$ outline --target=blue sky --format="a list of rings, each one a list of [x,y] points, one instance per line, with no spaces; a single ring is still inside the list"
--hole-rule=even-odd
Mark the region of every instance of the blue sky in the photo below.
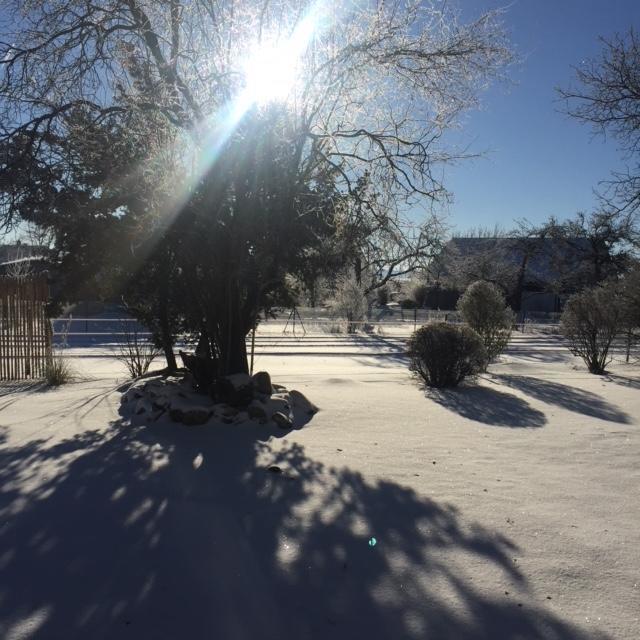
[[[454,194],[454,201],[450,208],[451,222],[459,230],[480,225],[493,227],[496,223],[508,228],[517,217],[539,222],[552,214],[560,218],[567,218],[580,210],[591,211],[597,203],[592,190],[615,169],[623,167],[624,163],[615,141],[594,138],[590,129],[559,112],[561,106],[553,87],[569,85],[574,79],[573,67],[588,58],[597,57],[601,49],[598,36],[609,37],[632,26],[640,31],[640,0],[517,0],[508,7],[504,20],[521,61],[508,72],[513,86],[495,86],[483,96],[483,111],[471,113],[466,119],[462,137],[476,153],[488,149],[487,156],[445,169],[445,184]],[[504,2],[489,0],[459,0],[465,19],[474,17],[486,10],[505,6]]]
[[[471,227],[500,225],[509,229],[515,219],[525,218],[535,222],[554,215],[562,219],[581,211],[591,211],[597,203],[593,190],[615,170],[625,166],[615,141],[594,137],[589,127],[572,120],[558,110],[562,107],[554,88],[571,84],[574,79],[573,67],[601,52],[600,36],[609,37],[632,26],[640,30],[640,0],[515,0],[508,5],[508,0],[452,0],[461,8],[463,21],[474,19],[489,9],[506,8],[504,22],[520,61],[508,71],[511,84],[493,86],[482,98],[482,110],[469,113],[465,118],[463,131],[449,138],[477,153],[487,151],[482,158],[466,161],[444,169],[445,186],[453,193],[453,202],[449,208],[451,225],[459,232]]]

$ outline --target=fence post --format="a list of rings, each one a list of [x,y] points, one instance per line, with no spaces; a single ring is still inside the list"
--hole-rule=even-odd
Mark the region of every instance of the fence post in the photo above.
[[[252,331],[251,345],[250,364],[250,375],[253,375],[254,361],[255,346],[255,342],[256,324],[254,323]]]

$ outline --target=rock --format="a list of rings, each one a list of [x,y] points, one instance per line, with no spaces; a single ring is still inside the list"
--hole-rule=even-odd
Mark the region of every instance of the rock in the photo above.
[[[204,406],[194,404],[186,400],[178,398],[174,398],[171,402],[169,409],[169,415],[173,421],[182,423],[190,426],[204,424],[208,420],[212,413],[211,408]]]
[[[126,403],[135,401],[143,397],[143,393],[139,387],[131,387],[122,395],[122,403]]]
[[[151,404],[145,397],[139,399],[136,403],[134,412],[136,415],[140,415],[144,413],[150,413],[154,410]]]
[[[242,406],[247,406],[253,398],[253,387],[251,379],[247,374],[236,374],[220,378],[216,381],[214,394],[217,401],[237,407]]]
[[[241,373],[236,374],[232,374],[224,377],[235,389],[239,390],[252,385],[251,377],[247,374]]]
[[[260,406],[256,404],[250,404],[247,410],[249,418],[254,419],[262,420],[266,420],[267,416],[266,411]]]
[[[159,397],[163,397],[165,394],[161,388],[155,387],[150,387],[145,389],[145,395],[151,399],[155,399]]]
[[[272,415],[272,420],[280,427],[284,429],[290,429],[293,425],[292,420],[288,416],[283,413],[278,411]]]
[[[289,396],[294,408],[295,409],[308,415],[313,415],[319,411],[319,408],[311,402],[300,392],[296,390],[292,390],[289,392]]]
[[[260,371],[255,374],[252,378],[253,387],[256,392],[270,396],[273,392],[271,380],[269,372],[264,371]]]
[[[169,407],[169,413],[170,419],[174,422],[182,422],[183,414],[182,410],[178,408]]]
[[[273,416],[274,413],[279,412],[288,417],[290,421],[293,421],[293,414],[288,394],[278,393],[280,394],[273,394],[266,404],[265,410],[268,416]]]
[[[208,408],[195,406],[182,413],[182,423],[189,426],[201,425],[208,421],[211,414]]]
[[[165,395],[159,395],[153,399],[153,406],[160,409],[164,409],[167,408],[171,401],[171,398]]]

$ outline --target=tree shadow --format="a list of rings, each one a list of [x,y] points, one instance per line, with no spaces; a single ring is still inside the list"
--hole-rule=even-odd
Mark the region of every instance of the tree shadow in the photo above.
[[[516,389],[543,402],[561,407],[580,414],[612,422],[627,424],[631,423],[631,418],[624,412],[594,393],[566,385],[527,376],[503,374],[493,376],[496,380],[505,385]]]
[[[0,398],[16,394],[30,393],[38,391],[44,391],[50,389],[43,380],[36,380],[28,379],[30,380],[4,381],[0,382]]]
[[[605,375],[605,379],[619,385],[629,387],[629,388],[640,389],[640,378],[636,378],[628,376],[619,375],[617,374],[608,373]]]
[[[468,419],[493,426],[517,428],[536,428],[543,427],[546,423],[546,418],[544,414],[531,406],[524,400],[514,395],[483,386],[462,386],[451,389],[426,389],[426,396],[444,407]]]
[[[606,636],[589,634],[564,621],[535,601],[526,578],[513,562],[516,545],[499,532],[469,521],[451,505],[437,503],[408,488],[386,480],[372,481],[347,468],[331,468],[309,457],[301,444],[272,437],[279,434],[264,426],[186,428],[167,423],[135,427],[120,419],[104,431],[87,431],[54,444],[40,439],[12,446],[0,435],[0,636],[25,633],[32,639],[141,638],[290,638],[303,639],[345,638],[592,640]],[[468,571],[480,564],[487,577],[474,582]],[[506,585],[525,606],[502,595]]]

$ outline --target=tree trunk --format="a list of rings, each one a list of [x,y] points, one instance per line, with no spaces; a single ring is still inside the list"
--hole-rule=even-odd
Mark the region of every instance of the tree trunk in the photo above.
[[[529,256],[525,254],[519,268],[515,288],[511,296],[510,305],[515,312],[519,314],[522,308],[522,300]]]
[[[246,336],[250,327],[248,320],[243,313],[243,307],[238,284],[230,281],[227,287],[227,293],[226,300],[227,312],[219,331],[220,375],[230,375],[238,373],[249,373],[246,343]]]
[[[164,275],[161,280],[161,284],[159,294],[159,319],[161,338],[161,344],[167,364],[169,370],[174,372],[177,368],[177,364],[173,348],[173,343],[168,312],[168,279],[166,269]]]
[[[246,343],[246,335],[240,326],[235,325],[227,328],[223,340],[224,344],[220,344],[221,356],[221,375],[229,375],[239,373],[249,373],[248,361]]]
[[[177,364],[174,352],[173,351],[173,346],[170,342],[166,343],[163,338],[163,350],[164,354],[167,364],[167,368],[172,372],[177,370]]]

